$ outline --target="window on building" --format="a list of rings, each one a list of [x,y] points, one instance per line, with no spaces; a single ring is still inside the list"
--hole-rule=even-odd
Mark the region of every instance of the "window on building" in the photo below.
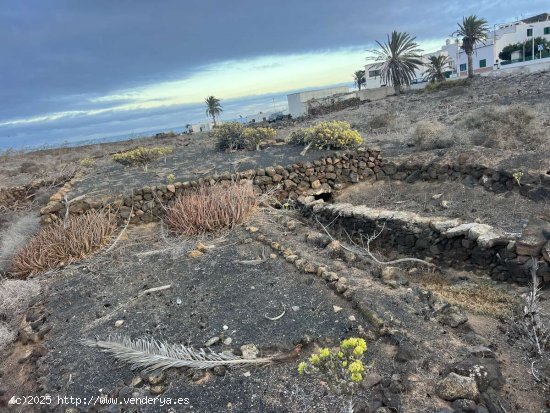
[[[380,72],[382,72],[378,69],[379,70],[369,70],[369,77],[376,77],[380,76]]]
[[[460,72],[466,71],[467,69],[467,64],[463,63],[465,64],[460,64]]]
[[[544,30],[544,35],[550,35],[550,27],[545,27]]]
[[[527,29],[527,37],[532,37],[533,35],[533,29],[531,28],[529,29]]]
[[[485,68],[487,65],[486,59],[483,59],[479,61],[479,67],[481,68]]]

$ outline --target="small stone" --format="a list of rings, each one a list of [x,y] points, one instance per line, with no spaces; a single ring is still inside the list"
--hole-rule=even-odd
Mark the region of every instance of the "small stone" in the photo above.
[[[224,326],[222,327],[224,331],[228,330],[230,328],[226,325],[222,325]]]
[[[246,377],[250,377],[251,375],[250,371],[247,371],[243,373],[243,376]]]
[[[466,314],[461,310],[454,306],[450,305],[445,305],[439,312],[439,317],[438,315],[439,322],[445,325],[455,328],[467,322],[468,318]]]
[[[205,253],[207,249],[206,245],[200,242],[198,242],[195,247],[195,250],[197,250],[203,253]]]
[[[348,318],[349,320],[353,322],[357,320],[356,319],[354,315],[350,315]]]
[[[437,194],[434,194],[432,197],[432,199],[436,200],[441,198],[443,194],[441,193]]]
[[[291,219],[286,225],[289,230],[293,230],[296,229],[296,228],[299,223],[298,221],[292,220]]]
[[[138,388],[142,386],[143,384],[143,380],[141,376],[134,376],[131,382],[131,386],[134,388]]]
[[[123,323],[124,325],[124,320],[117,320],[115,323],[115,327],[119,328],[122,327]]]
[[[440,206],[445,209],[448,209],[450,205],[449,201],[445,200],[443,200],[440,202]]]
[[[148,382],[152,385],[157,385],[163,382],[166,378],[166,376],[164,372],[157,372],[150,374],[147,378]]]
[[[187,253],[190,258],[197,258],[202,256],[203,254],[204,253],[198,250],[193,250]]]
[[[150,391],[153,394],[160,394],[164,393],[166,389],[164,386],[160,385],[155,385],[157,386],[151,386]]]
[[[479,345],[471,348],[470,349],[470,354],[477,357],[486,358],[495,358],[495,355],[493,351],[489,348],[484,346]]]
[[[227,369],[225,366],[215,366],[213,369],[213,373],[217,376],[223,377],[226,373]]]
[[[285,259],[286,261],[290,263],[294,263],[298,258],[298,256],[296,255],[288,255]]]
[[[299,311],[300,307],[298,306],[292,306],[291,309],[296,312],[297,311]]]
[[[182,303],[182,299],[179,297],[176,298],[176,303],[177,305],[181,305]]]
[[[277,257],[278,256],[274,253],[271,253],[270,255],[270,259],[276,259]]]
[[[230,345],[232,342],[232,338],[230,337],[228,337],[223,340],[223,344],[228,345]]]
[[[247,228],[247,232],[248,230],[250,233],[254,233],[258,231],[259,229],[257,227],[251,226]]]
[[[456,399],[452,404],[453,409],[454,409],[459,412],[468,413],[475,413],[476,411],[476,404],[473,400],[465,399]]]
[[[221,339],[217,336],[211,338],[205,343],[205,347],[209,347],[219,342],[220,340]]]
[[[304,267],[303,271],[307,273],[315,273],[317,272],[317,268],[314,264],[310,263],[307,263]]]
[[[477,399],[479,396],[478,388],[474,379],[470,377],[461,376],[452,372],[436,385],[436,392],[438,396],[445,400],[452,401],[459,399]]]
[[[380,374],[376,373],[369,373],[364,379],[361,383],[361,386],[366,389],[370,389],[378,384],[382,381],[382,377]]]
[[[242,354],[243,358],[248,359],[254,359],[258,357],[259,351],[257,347],[253,344],[246,344],[240,347]]]
[[[333,309],[335,313],[337,313],[342,310],[342,307],[341,307],[334,305],[333,304]]]
[[[338,240],[334,240],[328,244],[326,248],[327,252],[328,252],[330,257],[333,258],[337,258],[341,257],[343,251],[340,243]]]

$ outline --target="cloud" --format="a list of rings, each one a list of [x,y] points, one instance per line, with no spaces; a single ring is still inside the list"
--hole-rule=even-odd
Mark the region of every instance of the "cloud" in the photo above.
[[[156,125],[161,119],[156,111],[169,111],[170,107],[185,108],[188,103],[201,102],[206,95],[213,94],[225,100],[351,80],[351,73],[364,64],[365,50],[394,29],[408,31],[424,44],[441,42],[452,30],[463,15],[474,13],[498,23],[518,17],[546,11],[546,1],[482,0],[468,3],[444,0],[427,0],[421,4],[404,0],[383,3],[363,0],[327,1],[312,0],[265,2],[259,5],[249,0],[219,1],[189,0],[166,0],[159,2],[144,0],[122,1],[100,0],[78,2],[67,0],[4,0],[0,13],[0,37],[2,41],[0,76],[0,138],[28,133],[27,127],[42,125],[42,139],[50,139],[60,132],[59,124],[74,125],[77,120],[83,128],[110,115],[117,131],[124,127],[114,119],[125,119],[130,112],[146,118],[149,112]],[[73,125],[75,137],[84,130]],[[184,115],[192,120],[195,112]],[[98,130],[108,130],[98,123]]]

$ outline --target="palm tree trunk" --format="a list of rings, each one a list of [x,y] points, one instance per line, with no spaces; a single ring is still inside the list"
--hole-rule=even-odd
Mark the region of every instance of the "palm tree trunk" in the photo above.
[[[470,51],[471,52],[467,52],[468,71],[468,76],[469,78],[473,78],[474,77],[473,60],[472,52]]]
[[[213,126],[216,126],[216,120],[215,115],[212,115],[213,121]]]
[[[401,84],[394,83],[394,90],[396,95],[400,95],[401,90],[400,85]]]

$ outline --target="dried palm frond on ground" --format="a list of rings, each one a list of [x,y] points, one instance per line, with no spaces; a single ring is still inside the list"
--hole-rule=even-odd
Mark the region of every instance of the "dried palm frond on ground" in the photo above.
[[[69,216],[65,222],[59,222],[41,229],[39,233],[30,240],[28,244],[19,251],[13,260],[12,273],[18,277],[22,278],[52,269],[75,260],[83,258],[97,251],[108,242],[116,226],[116,216],[108,211],[97,211],[91,210],[82,215]]]
[[[232,227],[243,222],[250,216],[257,206],[257,201],[251,181],[242,181],[240,182],[233,182],[226,186],[215,184],[211,186],[202,186],[186,192],[177,198],[167,210],[165,221],[171,231],[188,236],[192,236],[210,232],[214,232]]]
[[[247,359],[228,353],[205,352],[204,348],[199,350],[182,345],[166,343],[152,338],[137,339],[133,340],[125,336],[112,336],[105,340],[83,340],[85,345],[102,349],[102,351],[110,353],[116,358],[131,365],[131,369],[143,369],[147,372],[157,370],[165,370],[171,368],[187,367],[197,369],[209,369],[218,366],[230,366],[241,367],[247,365],[263,365],[270,364],[278,359],[274,357]]]

